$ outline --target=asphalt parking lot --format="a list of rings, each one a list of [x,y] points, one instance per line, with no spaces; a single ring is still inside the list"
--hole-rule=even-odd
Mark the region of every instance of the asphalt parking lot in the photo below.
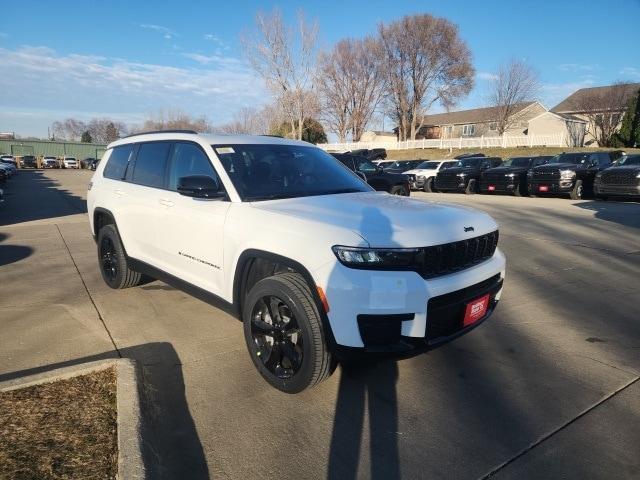
[[[506,287],[495,316],[468,335],[427,354],[396,363],[383,362],[352,371],[340,370],[318,387],[292,397],[274,390],[259,377],[246,351],[240,323],[223,312],[159,281],[124,291],[112,291],[102,282],[86,217],[85,194],[91,171],[22,171],[6,185],[6,200],[0,209],[0,380],[99,358],[119,356],[135,358],[142,366],[145,381],[147,458],[160,465],[152,473],[159,478],[488,478],[640,478],[640,323],[638,303],[640,284],[640,203],[628,203],[414,193],[414,198],[472,205],[493,215],[501,227],[500,246],[508,258]]]

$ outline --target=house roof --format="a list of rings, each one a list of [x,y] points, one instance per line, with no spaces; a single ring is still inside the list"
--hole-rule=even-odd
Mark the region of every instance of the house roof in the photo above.
[[[569,114],[552,112],[550,111],[546,111],[530,119],[529,122],[530,122],[544,115],[550,115],[561,118],[565,120],[574,122],[583,123],[587,123],[586,121],[575,116]]]
[[[567,113],[584,111],[584,106],[587,102],[594,103],[591,109],[596,110],[600,109],[605,110],[610,108],[605,99],[610,94],[614,88],[620,87],[624,89],[623,97],[625,106],[629,100],[640,88],[640,83],[630,83],[624,84],[594,87],[579,89],[550,110],[555,113]],[[597,104],[599,99],[602,104]]]
[[[436,126],[456,124],[467,124],[488,122],[497,120],[498,116],[498,107],[487,107],[453,112],[442,113],[438,114],[426,115],[423,124],[425,126]],[[514,114],[515,114],[536,103],[534,100],[529,102],[524,102],[514,105],[515,109]]]

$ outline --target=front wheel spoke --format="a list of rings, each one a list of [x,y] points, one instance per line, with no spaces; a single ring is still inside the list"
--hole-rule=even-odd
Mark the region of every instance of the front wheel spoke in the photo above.
[[[287,328],[283,331],[285,335],[290,337],[295,334],[300,334],[301,332],[301,330],[299,328],[295,327],[290,327],[292,328]]]
[[[274,324],[280,323],[282,321],[280,312],[279,308],[280,300],[275,297],[270,297],[268,305],[269,312]]]
[[[282,352],[281,345],[277,343],[274,343],[271,348],[268,358],[264,362],[265,367],[271,371],[274,372],[277,366],[281,364],[282,360]]]
[[[294,343],[289,342],[284,342],[282,350],[283,355],[287,357],[290,363],[293,370],[295,370],[299,367],[300,363],[300,357],[301,357],[300,353],[296,351]]]
[[[252,322],[255,333],[262,335],[273,336],[274,331],[275,329],[273,325],[266,322],[258,318],[254,318]]]

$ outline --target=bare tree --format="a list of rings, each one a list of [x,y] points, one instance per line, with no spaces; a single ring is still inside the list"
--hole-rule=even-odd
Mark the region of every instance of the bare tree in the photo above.
[[[291,126],[292,135],[299,139],[302,138],[304,119],[310,117],[317,109],[317,102],[314,95],[310,94],[315,67],[318,26],[316,22],[307,23],[301,10],[298,14],[296,28],[291,28],[285,24],[280,11],[276,9],[270,15],[259,11],[256,16],[256,27],[254,31],[243,34],[241,40],[246,56],[255,70],[264,80],[267,86],[274,95],[277,104]]]
[[[68,118],[61,121],[54,121],[51,126],[51,132],[54,138],[72,141],[78,141],[81,139],[82,135],[87,129],[87,124],[80,120],[72,118]]]
[[[208,132],[212,130],[210,123],[204,116],[198,117],[193,117],[179,110],[161,110],[148,116],[143,125],[133,130],[140,131],[167,130],[178,129],[194,130],[198,132]]]
[[[349,130],[353,141],[359,140],[381,99],[386,82],[381,62],[382,50],[380,42],[373,38],[369,37],[362,39],[348,39],[338,42],[330,53],[321,55],[317,83],[321,97],[322,117],[330,130],[337,134],[342,143],[345,139]]]
[[[622,117],[637,88],[633,84],[618,82],[610,87],[594,89],[587,94],[579,97],[571,108],[587,121],[587,130],[599,145],[603,147],[612,146],[615,135],[619,128]]]
[[[490,104],[495,107],[497,112],[496,121],[498,134],[502,135],[518,120],[515,114],[518,110],[518,105],[535,99],[540,87],[537,72],[528,64],[521,60],[513,59],[500,67],[495,77],[491,82],[489,98]]]
[[[473,88],[474,69],[471,63],[471,53],[465,42],[459,36],[457,26],[446,19],[433,17],[427,14],[402,17],[404,18],[386,25],[380,23],[378,31],[383,50],[384,68],[388,84],[387,95],[391,113],[398,123],[400,139],[414,138],[424,123],[424,114],[437,102],[448,109]]]
[[[118,139],[127,133],[127,128],[124,123],[107,118],[93,118],[87,125],[87,130],[95,143],[109,143]]]
[[[268,126],[266,126],[262,123],[263,119],[260,111],[251,107],[242,107],[235,113],[232,121],[216,128],[224,133],[233,134],[266,134],[268,130]]]

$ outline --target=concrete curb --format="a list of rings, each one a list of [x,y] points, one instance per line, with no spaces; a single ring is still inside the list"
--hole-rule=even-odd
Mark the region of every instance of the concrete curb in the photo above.
[[[16,379],[0,382],[0,392],[4,392],[67,379],[115,367],[116,371],[117,399],[118,479],[146,479],[145,467],[142,456],[141,419],[140,402],[136,371],[136,365],[133,360],[121,358],[96,361],[73,366],[65,367]]]

